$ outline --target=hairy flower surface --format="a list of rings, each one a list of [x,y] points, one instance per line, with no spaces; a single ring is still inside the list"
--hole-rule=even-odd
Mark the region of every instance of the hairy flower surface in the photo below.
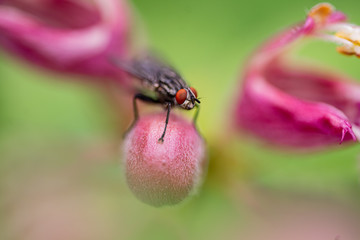
[[[196,130],[195,126],[191,123],[175,115],[171,115],[163,143],[158,141],[164,128],[165,114],[155,114],[146,116],[140,118],[137,123],[125,139],[124,148],[124,164],[128,186],[138,198],[144,202],[154,206],[172,205],[180,202],[196,190],[200,184],[207,167],[207,161],[205,151],[205,144],[203,140]]]
[[[126,54],[128,25],[127,8],[123,0],[96,0],[92,1],[82,0],[1,0],[0,5],[0,45],[9,51],[31,62],[53,70],[120,79],[119,72],[109,61],[109,57],[122,57]]]
[[[250,59],[246,68],[241,96],[237,101],[235,116],[235,125],[239,128],[247,130],[272,143],[284,146],[303,147],[319,147],[351,140],[359,139],[358,129],[360,122],[360,85],[345,76],[323,69],[297,62],[288,58],[285,53],[304,39],[313,38],[334,42],[338,45],[337,51],[344,54],[360,56],[360,27],[346,22],[346,16],[341,12],[335,10],[333,6],[327,3],[322,3],[313,7],[309,12],[305,21],[284,31],[263,45]]]

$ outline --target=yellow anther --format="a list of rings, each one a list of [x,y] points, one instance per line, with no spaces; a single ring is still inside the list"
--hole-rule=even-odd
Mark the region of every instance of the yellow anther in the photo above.
[[[348,40],[349,42],[350,40],[350,38],[349,40],[348,35],[342,32],[336,32],[334,35],[337,37]]]
[[[351,36],[350,35],[343,32],[336,32],[334,35],[339,38],[345,39],[346,40],[350,42],[355,46],[360,46],[360,40],[351,39]]]
[[[338,46],[336,50],[340,53],[344,55],[350,56],[355,55],[355,53],[353,49],[351,48],[350,48],[343,46]]]
[[[335,9],[331,4],[327,3],[320,3],[316,5],[309,11],[308,16],[312,17],[316,22],[321,23],[325,23],[328,17],[332,14]]]

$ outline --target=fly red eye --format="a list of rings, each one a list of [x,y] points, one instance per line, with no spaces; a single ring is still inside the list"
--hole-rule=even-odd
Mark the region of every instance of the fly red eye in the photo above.
[[[197,99],[197,91],[192,87],[190,87],[190,89],[194,94]]]
[[[180,105],[185,102],[185,101],[187,97],[187,91],[184,89],[180,89],[176,94],[176,100],[179,105]]]

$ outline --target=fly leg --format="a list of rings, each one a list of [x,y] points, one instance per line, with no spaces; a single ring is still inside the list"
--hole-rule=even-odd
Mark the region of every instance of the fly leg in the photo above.
[[[201,136],[201,134],[199,130],[198,128],[197,130],[197,121],[200,109],[200,107],[197,103],[195,106],[196,108],[195,113],[193,119],[193,124],[199,135]]]
[[[157,100],[140,93],[138,93],[134,96],[133,101],[133,105],[134,119],[130,126],[125,132],[123,136],[124,137],[126,136],[135,125],[139,117],[138,109],[137,105],[137,101],[136,100],[138,99],[144,102],[153,103],[161,103]]]
[[[198,117],[200,109],[200,107],[197,103],[196,105],[195,103],[196,111],[193,118],[193,123],[196,127],[196,124]]]
[[[164,130],[161,136],[158,140],[158,142],[161,142],[161,144],[164,140],[164,138],[166,131],[169,119],[170,112],[171,108],[171,103],[167,103],[166,108],[167,106],[167,115],[166,117]]]

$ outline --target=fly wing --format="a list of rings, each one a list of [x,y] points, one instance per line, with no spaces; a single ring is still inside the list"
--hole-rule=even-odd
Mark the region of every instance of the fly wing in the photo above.
[[[122,70],[126,72],[132,76],[139,79],[139,80],[149,82],[155,83],[156,81],[156,68],[152,67],[150,63],[144,60],[137,60],[126,61],[115,59],[111,59],[111,62]]]
[[[164,84],[171,88],[176,94],[176,91],[187,86],[186,82],[185,82],[181,76],[174,67],[166,63],[165,61],[161,61],[160,58],[154,56],[154,55],[150,55],[147,57],[152,64],[158,69],[158,73],[157,77],[160,85],[164,85]]]
[[[158,58],[150,54],[130,61],[112,60],[112,62],[124,71],[136,78],[140,79],[145,87],[150,89],[156,87],[164,87],[170,91],[172,95],[176,93],[176,91],[186,86],[185,82],[179,74],[171,66],[166,64]]]

